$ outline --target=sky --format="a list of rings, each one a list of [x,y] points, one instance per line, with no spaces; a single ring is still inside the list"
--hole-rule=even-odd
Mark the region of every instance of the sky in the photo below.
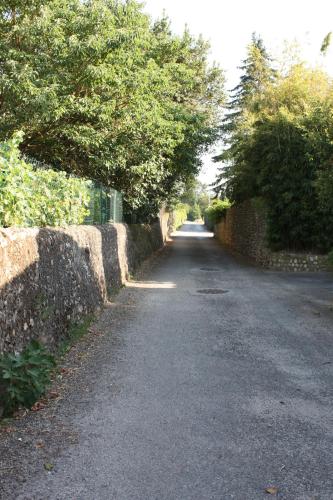
[[[328,32],[333,31],[333,0],[318,0],[314,1],[304,0],[206,0],[202,1],[194,0],[146,0],[144,9],[154,19],[160,17],[164,10],[171,20],[173,32],[181,33],[186,24],[193,35],[202,34],[205,39],[210,41],[211,47],[210,60],[216,62],[225,70],[227,90],[232,88],[238,83],[239,73],[237,68],[246,55],[246,47],[250,40],[254,31],[263,38],[266,47],[275,59],[281,57],[285,41],[293,42],[297,40],[303,50],[302,57],[312,64],[321,64],[333,75],[333,48],[331,47],[324,59],[320,54],[321,43]],[[211,161],[211,157],[215,152],[214,150],[203,158],[204,166],[199,178],[202,182],[209,183],[214,182],[217,166]]]

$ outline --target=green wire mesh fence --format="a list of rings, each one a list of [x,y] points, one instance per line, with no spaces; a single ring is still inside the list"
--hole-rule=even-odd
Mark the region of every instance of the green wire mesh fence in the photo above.
[[[123,221],[123,198],[122,194],[114,189],[106,187],[103,185],[95,182],[91,184],[90,192],[89,215],[85,218],[84,224],[96,224],[117,223]]]
[[[107,187],[97,181],[90,181],[89,194],[90,199],[88,208],[89,212],[82,224],[87,224],[91,225],[113,223],[123,222],[123,195],[115,189]],[[33,165],[35,169],[47,170],[50,169],[52,170],[52,166],[37,160],[28,156],[22,156],[29,163]],[[74,174],[68,174],[69,177],[80,178]]]

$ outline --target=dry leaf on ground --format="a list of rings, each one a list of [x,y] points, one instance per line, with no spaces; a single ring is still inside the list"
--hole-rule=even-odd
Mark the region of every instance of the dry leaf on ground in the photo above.
[[[265,489],[265,492],[272,495],[277,495],[278,491],[278,488],[276,487],[269,487]]]
[[[44,409],[46,406],[46,404],[42,402],[37,401],[33,406],[32,405],[31,411],[38,411]]]

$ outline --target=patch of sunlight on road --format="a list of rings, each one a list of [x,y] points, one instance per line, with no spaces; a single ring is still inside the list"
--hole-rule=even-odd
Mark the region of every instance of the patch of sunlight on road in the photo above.
[[[204,224],[201,222],[186,221],[180,229],[173,232],[170,236],[174,238],[180,237],[203,238],[214,238],[214,233],[207,230]]]
[[[208,238],[213,238],[214,236],[214,234],[208,231],[200,232],[179,231],[178,231],[176,231],[171,234],[171,237],[181,237]]]
[[[129,288],[136,288],[157,289],[172,289],[176,288],[176,284],[171,282],[162,282],[144,281],[146,282],[140,281],[130,281],[126,283],[126,287]]]
[[[184,238],[214,238],[214,233],[208,232],[204,223],[199,221],[191,221],[187,220],[178,230],[173,232],[170,236],[173,238],[181,237]]]

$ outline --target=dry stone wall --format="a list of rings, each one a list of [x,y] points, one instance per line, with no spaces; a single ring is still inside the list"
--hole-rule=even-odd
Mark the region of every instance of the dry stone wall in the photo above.
[[[242,255],[248,258],[254,262],[268,268],[283,271],[291,271],[295,272],[300,271],[323,271],[330,270],[328,262],[327,256],[308,253],[293,253],[285,251],[279,252],[272,252],[268,247],[266,238],[267,230],[267,221],[266,212],[263,205],[254,200],[249,200],[240,204],[232,206],[227,212],[226,216],[220,223],[215,226],[215,236],[227,247],[232,251]]]
[[[301,253],[277,252],[273,252],[270,254],[270,258],[268,262],[268,267],[277,270],[289,271],[296,272],[310,272],[327,271],[331,270],[328,261],[327,256],[323,255],[320,255]]]
[[[253,201],[247,201],[236,206],[232,206],[227,212],[225,217],[220,223],[215,226],[215,236],[219,239],[227,246],[231,249],[254,260],[259,263],[266,264],[268,259],[269,253],[265,239],[267,226],[266,223],[266,213],[263,208],[255,207]]]
[[[18,352],[33,338],[41,340],[52,350],[65,336],[69,326],[98,309],[106,302],[110,293],[118,288],[142,261],[163,245],[166,236],[164,224],[157,223],[153,225],[139,225],[111,224],[100,226],[70,226],[66,228],[30,228],[24,229],[12,228],[0,230],[0,352]]]

